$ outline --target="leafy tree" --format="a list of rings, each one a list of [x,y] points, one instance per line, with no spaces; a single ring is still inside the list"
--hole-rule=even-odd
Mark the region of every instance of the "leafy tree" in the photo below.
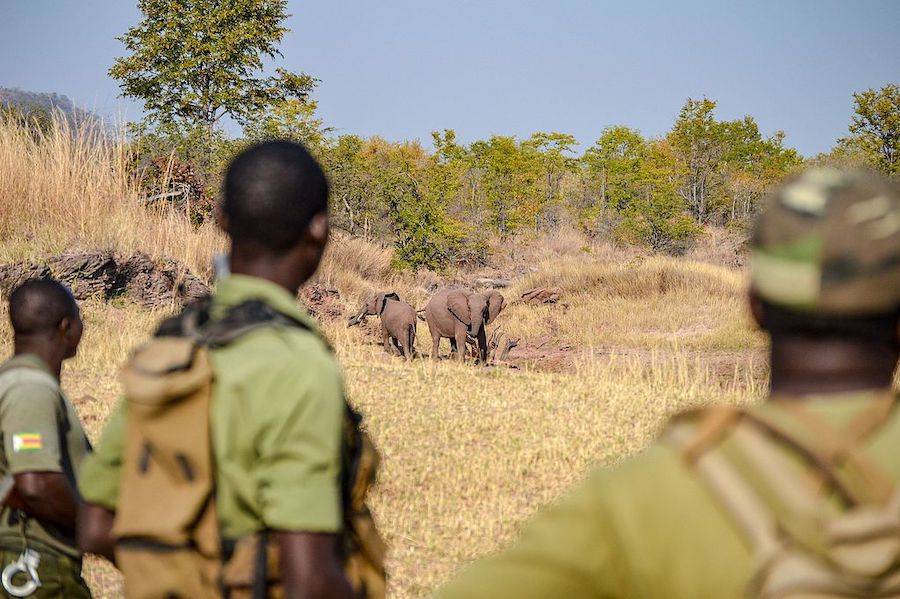
[[[286,0],[139,0],[138,6],[144,18],[119,38],[130,54],[117,59],[109,71],[110,76],[119,81],[124,95],[142,100],[150,124],[161,126],[163,133],[176,133],[183,138],[195,137],[205,141],[205,168],[212,160],[215,126],[226,116],[244,125],[253,117],[280,102],[291,100],[306,101],[316,82],[310,76],[277,69],[275,76],[263,76],[263,59],[280,57],[278,44],[288,30],[282,24],[286,17]]]
[[[700,228],[692,219],[686,203],[677,191],[675,163],[666,141],[652,143],[646,146],[634,184],[634,194],[621,212],[623,219],[619,227],[619,236],[626,241],[645,243],[655,250],[678,254],[685,250],[690,240]]]
[[[275,103],[260,114],[250,117],[244,128],[245,137],[249,140],[256,141],[271,139],[289,139],[303,144],[314,152],[322,146],[326,136],[333,129],[324,126],[322,119],[316,117],[317,102],[312,100],[304,101],[296,99],[288,99]]]
[[[377,202],[371,187],[372,173],[369,162],[363,152],[365,141],[357,136],[345,135],[327,143],[319,153],[330,179],[333,221],[336,226],[354,235],[370,238],[373,231],[373,226],[378,216]]]
[[[565,175],[573,171],[577,164],[577,160],[573,155],[573,147],[578,144],[576,138],[572,135],[555,132],[548,133],[542,132],[536,132],[522,144],[524,150],[537,152],[542,174],[542,181],[543,193],[536,206],[535,223],[536,228],[541,226],[540,219],[549,220],[551,212],[557,207],[561,200],[562,184]],[[552,225],[556,222],[545,222],[544,225]]]
[[[522,145],[512,136],[492,136],[488,141],[475,141],[470,147],[474,167],[480,171],[481,196],[488,213],[488,226],[502,237],[506,237],[529,223],[534,223],[543,202],[538,185],[541,174],[540,154],[532,147]]]
[[[638,132],[625,126],[613,126],[605,129],[598,140],[585,151],[582,160],[586,170],[585,174],[588,188],[588,200],[581,210],[582,219],[592,230],[596,230],[598,222],[611,211],[617,212],[626,208],[636,192],[646,150],[646,142]]]
[[[900,111],[900,87],[896,84],[888,84],[878,90],[870,89],[853,94],[854,104],[854,113],[849,130],[852,135],[839,141],[848,154],[857,149],[872,166],[891,176],[900,174]]]
[[[706,98],[699,100],[688,99],[683,107],[673,128],[668,137],[670,145],[679,164],[682,174],[678,192],[687,203],[696,220],[701,223],[706,222],[709,216],[711,200],[721,180],[719,176],[718,169],[726,151],[725,139],[726,135],[725,127],[714,118],[715,102]]]

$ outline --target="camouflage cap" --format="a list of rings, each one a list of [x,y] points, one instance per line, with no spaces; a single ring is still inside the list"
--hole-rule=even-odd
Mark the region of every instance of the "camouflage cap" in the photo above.
[[[756,294],[766,301],[803,312],[840,315],[885,314],[900,309],[900,186],[894,181],[863,171],[844,171],[828,168],[813,168],[786,181],[771,197],[758,219],[752,240],[751,285]]]

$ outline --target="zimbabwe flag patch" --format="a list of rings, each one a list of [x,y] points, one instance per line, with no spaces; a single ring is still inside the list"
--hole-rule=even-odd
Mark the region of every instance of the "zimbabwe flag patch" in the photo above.
[[[17,453],[20,452],[35,451],[40,450],[44,447],[41,433],[21,433],[19,434],[14,434],[12,438],[13,451]]]

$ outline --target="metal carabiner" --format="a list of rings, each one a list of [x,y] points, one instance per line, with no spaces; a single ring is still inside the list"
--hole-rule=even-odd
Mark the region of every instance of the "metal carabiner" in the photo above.
[[[32,595],[41,585],[37,570],[40,563],[40,554],[32,549],[26,549],[17,560],[9,564],[3,571],[0,580],[5,591],[11,596],[22,598]],[[13,578],[20,573],[25,573],[29,578],[25,583],[20,585],[14,585]]]

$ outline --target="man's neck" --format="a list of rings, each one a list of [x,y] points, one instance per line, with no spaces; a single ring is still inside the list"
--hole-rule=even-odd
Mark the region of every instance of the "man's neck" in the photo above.
[[[795,395],[832,393],[883,389],[890,388],[898,357],[897,352],[889,347],[844,339],[822,339],[799,336],[784,336],[773,338],[771,352],[771,393],[776,394]]]
[[[64,360],[59,349],[54,347],[48,343],[29,341],[22,341],[16,340],[14,347],[14,355],[18,356],[28,354],[37,356],[46,364],[57,380],[60,380],[62,365]]]
[[[258,256],[233,248],[230,258],[230,273],[255,277],[272,282],[287,290],[291,294],[296,295],[300,287],[308,277],[298,272],[295,264],[291,263],[290,258],[267,255]]]

